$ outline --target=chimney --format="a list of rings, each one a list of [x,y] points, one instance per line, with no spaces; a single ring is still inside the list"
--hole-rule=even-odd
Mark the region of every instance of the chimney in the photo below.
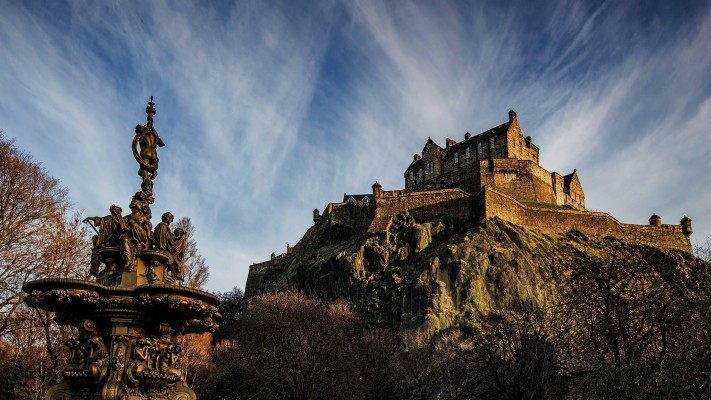
[[[422,157],[418,154],[414,154],[414,161],[420,160],[421,158]]]
[[[467,140],[471,138],[471,134],[468,132],[466,132],[464,136],[465,138],[465,140]]]
[[[447,138],[446,141],[446,148],[448,148],[452,146],[456,143],[453,139]]]
[[[517,122],[517,115],[515,111],[514,110],[510,110],[509,113],[509,122],[512,123]]]

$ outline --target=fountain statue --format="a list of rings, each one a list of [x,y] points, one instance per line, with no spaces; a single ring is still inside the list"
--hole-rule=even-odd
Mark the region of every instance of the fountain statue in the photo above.
[[[183,350],[178,342],[180,335],[215,331],[220,316],[217,309],[220,300],[212,294],[182,286],[186,233],[180,228],[171,231],[173,216],[170,212],[163,213],[161,221],[153,231],[150,205],[154,203],[153,182],[157,176],[159,162],[157,148],[165,145],[152,124],[156,111],[152,96],[146,108],[147,123],[136,127],[132,145],[133,154],[139,165],[138,175],[142,178],[141,191],[134,194],[129,204],[130,213],[124,216],[120,207],[111,205],[107,216],[87,218],[83,221],[95,229],[88,280],[60,278],[39,279],[28,283],[23,287],[25,303],[55,313],[58,324],[75,326],[79,330],[78,338],[68,341],[68,363],[61,371],[63,382],[50,388],[45,398],[49,400],[71,399],[88,400],[195,400],[195,394],[187,385],[179,366]]]

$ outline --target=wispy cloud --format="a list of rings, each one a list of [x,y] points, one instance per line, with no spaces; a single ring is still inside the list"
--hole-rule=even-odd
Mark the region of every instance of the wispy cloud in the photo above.
[[[211,289],[224,290],[244,285],[248,265],[295,243],[311,222],[310,211],[340,198],[343,192],[367,192],[376,178],[387,188],[403,187],[402,172],[429,135],[441,144],[446,136],[460,140],[466,130],[475,133],[505,122],[509,108],[517,109],[523,128],[540,145],[543,166],[565,172],[578,167],[590,206],[604,209],[632,223],[654,211],[674,219],[686,211],[694,219],[697,235],[711,235],[711,221],[702,213],[711,191],[704,169],[711,160],[708,138],[711,57],[705,46],[711,40],[709,8],[606,2],[557,2],[545,5],[477,3],[331,1],[301,3],[236,2],[225,5],[184,2],[117,3],[80,1],[65,3],[4,3],[0,17],[0,92],[0,125],[68,186],[77,205],[91,215],[106,212],[109,204],[125,205],[140,185],[129,149],[134,126],[144,120],[143,108],[149,95],[157,96],[157,127],[168,146],[160,150],[161,170],[156,182],[155,216],[166,210],[193,218],[201,250],[212,267]]]

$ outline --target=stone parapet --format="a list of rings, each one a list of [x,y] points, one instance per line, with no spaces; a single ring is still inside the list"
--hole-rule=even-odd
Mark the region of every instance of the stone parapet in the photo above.
[[[589,236],[600,238],[609,236],[628,241],[664,248],[676,249],[691,252],[691,245],[689,239],[683,232],[681,225],[663,225],[659,226],[627,224],[622,223],[607,213],[568,209],[562,207],[558,208],[538,207],[521,203],[513,197],[487,186],[483,188],[477,196],[477,208],[484,218],[490,218],[497,217],[509,222],[525,227],[545,232],[564,233],[574,228]]]

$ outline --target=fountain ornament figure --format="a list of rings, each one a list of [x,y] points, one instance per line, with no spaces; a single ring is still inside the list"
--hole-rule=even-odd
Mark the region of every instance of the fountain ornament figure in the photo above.
[[[147,121],[146,125],[137,125],[135,129],[135,136],[133,140],[132,147],[134,157],[139,164],[139,168],[138,175],[142,177],[142,190],[152,197],[153,180],[158,176],[158,161],[157,146],[162,147],[165,145],[155,129],[153,123],[153,117],[156,113],[154,100],[152,95],[147,107],[146,106]],[[135,147],[140,146],[140,151]]]
[[[142,179],[141,190],[133,195],[129,204],[130,214],[123,216],[121,206],[111,205],[107,216],[85,218],[95,231],[87,280],[60,278],[41,279],[27,283],[23,288],[27,305],[56,313],[58,324],[75,326],[79,331],[78,338],[67,341],[68,363],[62,370],[64,382],[51,388],[46,395],[47,400],[71,399],[134,400],[150,399],[173,400],[195,400],[195,394],[185,383],[183,375],[177,367],[183,351],[178,342],[180,335],[214,331],[221,316],[217,313],[218,298],[208,293],[181,286],[184,270],[185,232],[178,228],[171,232],[172,213],[166,211],[154,231],[152,226],[153,182],[157,176],[158,166],[157,148],[165,145],[154,128],[155,104],[152,97],[146,108],[147,123],[136,127],[132,145],[133,154],[139,165],[139,175]]]

